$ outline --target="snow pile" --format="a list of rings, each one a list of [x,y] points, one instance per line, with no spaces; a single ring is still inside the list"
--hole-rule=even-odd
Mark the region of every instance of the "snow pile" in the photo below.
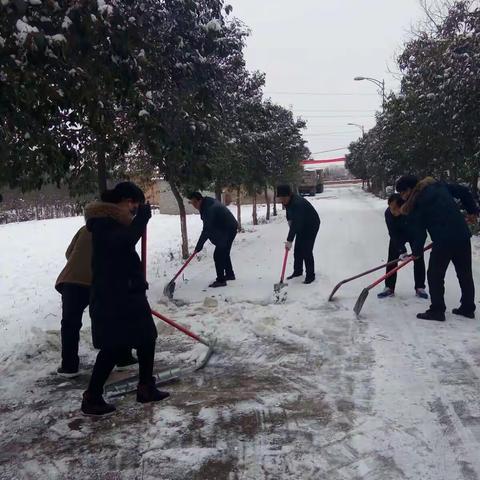
[[[37,27],[33,27],[20,18],[16,23],[16,27],[18,31],[16,35],[18,42],[23,44],[26,40],[27,36],[31,33],[38,33],[39,31]]]
[[[72,20],[67,16],[65,16],[63,21],[62,24],[62,29],[67,30],[69,29],[72,24]]]
[[[113,7],[105,2],[105,0],[97,0],[98,10],[98,11],[101,15],[105,15],[104,14],[108,16],[112,14],[113,12]]]
[[[211,19],[205,26],[205,30],[208,32],[212,31],[215,32],[220,32],[222,28],[222,26],[219,20],[217,19]]]

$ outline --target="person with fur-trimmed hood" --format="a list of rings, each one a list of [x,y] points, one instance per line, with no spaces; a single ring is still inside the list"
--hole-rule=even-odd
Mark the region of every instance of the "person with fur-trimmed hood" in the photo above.
[[[68,378],[73,378],[80,375],[80,365],[78,353],[80,334],[84,310],[88,307],[90,299],[90,287],[92,279],[92,236],[84,224],[77,232],[71,241],[65,253],[67,262],[56,280],[55,288],[62,296],[61,343],[61,364],[57,371],[58,375]],[[132,354],[130,348],[126,348],[123,353],[118,359],[116,365],[118,370],[124,370],[138,362]]]
[[[467,212],[469,222],[477,222],[479,210],[470,191],[466,187],[456,184],[447,184],[428,177],[420,181],[414,176],[408,175],[402,177],[397,181],[396,188],[405,202],[401,209],[403,214],[409,216],[428,231],[433,243],[427,275],[431,299],[431,306],[426,312],[418,314],[417,319],[444,321],[446,308],[444,300],[444,280],[449,263],[453,263],[457,274],[462,294],[459,308],[453,309],[452,313],[473,319],[475,315],[475,291],[472,272],[471,243],[471,233],[466,221],[455,201],[457,198]],[[412,254],[417,257],[422,254],[423,244],[419,238],[412,246]]]
[[[90,305],[93,345],[99,350],[88,388],[84,393],[81,409],[85,415],[104,415],[114,411],[115,407],[105,402],[103,398],[103,388],[122,350],[129,347],[136,348],[139,364],[139,382],[137,390],[137,401],[143,403],[158,401],[168,397],[168,393],[157,390],[153,373],[155,346],[157,332],[146,295],[148,285],[144,277],[141,261],[134,247],[142,236],[151,217],[150,205],[145,203],[145,198],[141,189],[133,183],[121,182],[114,189],[105,191],[101,197],[102,201],[88,205],[85,213],[88,229],[92,235],[92,279]]]

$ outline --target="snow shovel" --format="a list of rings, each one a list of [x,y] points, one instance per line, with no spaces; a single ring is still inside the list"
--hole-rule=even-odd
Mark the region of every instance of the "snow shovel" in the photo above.
[[[368,296],[371,289],[378,285],[386,279],[390,277],[396,273],[396,272],[415,260],[415,257],[410,257],[408,260],[404,261],[399,265],[395,268],[381,277],[376,281],[362,290],[353,309],[357,316],[359,315]],[[423,250],[426,251],[432,248],[432,244],[431,244]]]
[[[196,255],[197,253],[195,250],[186,261],[184,264],[174,277],[169,283],[165,285],[163,292],[164,296],[172,300],[175,289],[175,282],[178,278],[183,272]]]
[[[328,301],[332,301],[335,294],[339,289],[339,288],[345,284],[362,277],[386,267],[399,263],[401,259],[397,259],[390,262],[381,265],[364,272],[352,277],[343,280],[336,285],[329,296]],[[427,246],[423,251],[427,251],[432,246]]]
[[[208,341],[187,329],[187,328],[168,318],[158,312],[151,310],[151,314],[198,342],[208,347],[208,349],[202,360],[193,367],[168,369],[156,375],[156,383],[165,383],[169,381],[186,375],[192,373],[205,367],[209,361],[214,352],[214,348],[216,344],[216,338]],[[111,396],[117,396],[126,394],[135,391],[138,380],[138,376],[136,375],[118,382],[114,382],[106,386],[106,391]],[[141,255],[144,271],[146,271],[146,261],[147,257],[146,242],[146,231],[142,237],[142,250]]]
[[[286,294],[280,295],[282,290],[287,287],[288,284],[284,282],[285,275],[288,256],[289,251],[286,247],[284,257],[281,274],[280,282],[274,284],[274,303],[283,303],[286,299]]]
[[[213,354],[217,341],[215,338],[208,341],[187,329],[187,328],[168,318],[158,312],[151,310],[151,314],[200,343],[208,347],[206,354],[198,361],[196,360],[194,365],[189,367],[180,367],[168,368],[160,372],[155,373],[155,384],[158,385],[168,383],[186,376],[204,368],[208,363]],[[106,393],[111,397],[121,396],[136,391],[138,382],[138,375],[134,375],[127,378],[114,382],[109,383],[105,388]]]

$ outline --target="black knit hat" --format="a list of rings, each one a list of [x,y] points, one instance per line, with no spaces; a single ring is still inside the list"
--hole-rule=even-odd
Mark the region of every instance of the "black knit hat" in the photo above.
[[[400,178],[396,183],[396,191],[400,193],[404,192],[409,189],[413,189],[417,184],[418,183],[418,179],[416,176],[412,175],[405,175]]]
[[[129,199],[133,200],[134,202],[145,203],[145,196],[142,190],[135,184],[131,182],[121,182],[116,185],[113,190],[107,190],[102,193],[101,197],[102,201],[110,203],[120,203],[122,200]]]
[[[290,185],[281,185],[277,186],[277,197],[287,197],[291,195],[292,193],[292,191]]]

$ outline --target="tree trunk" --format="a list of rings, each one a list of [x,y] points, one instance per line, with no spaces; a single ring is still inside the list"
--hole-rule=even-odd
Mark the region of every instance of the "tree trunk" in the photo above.
[[[173,182],[169,181],[170,186],[173,194],[177,202],[179,208],[181,229],[182,243],[182,255],[183,259],[187,259],[189,257],[188,242],[188,237],[186,217],[186,211],[184,202],[182,197],[179,191],[176,186]]]
[[[472,190],[475,195],[479,194],[478,193],[478,188],[479,174],[477,173],[472,176],[471,185]]]
[[[268,188],[265,188],[264,190],[266,203],[267,207],[266,220],[269,221],[270,219],[270,209],[271,211],[270,204],[270,200],[268,192]]]
[[[274,189],[273,196],[273,215],[274,217],[277,216],[277,202],[276,189]]]
[[[240,232],[242,231],[242,227],[241,208],[242,204],[241,203],[241,187],[238,187],[237,190],[237,213],[238,231]]]
[[[258,225],[257,206],[257,196],[256,191],[253,195],[253,206],[252,211],[253,225]]]
[[[215,195],[216,199],[220,202],[222,202],[222,188],[220,184],[216,183],[215,186]]]
[[[107,172],[105,155],[105,151],[102,145],[99,145],[97,149],[97,164],[98,184],[99,194],[102,194],[107,188]]]

